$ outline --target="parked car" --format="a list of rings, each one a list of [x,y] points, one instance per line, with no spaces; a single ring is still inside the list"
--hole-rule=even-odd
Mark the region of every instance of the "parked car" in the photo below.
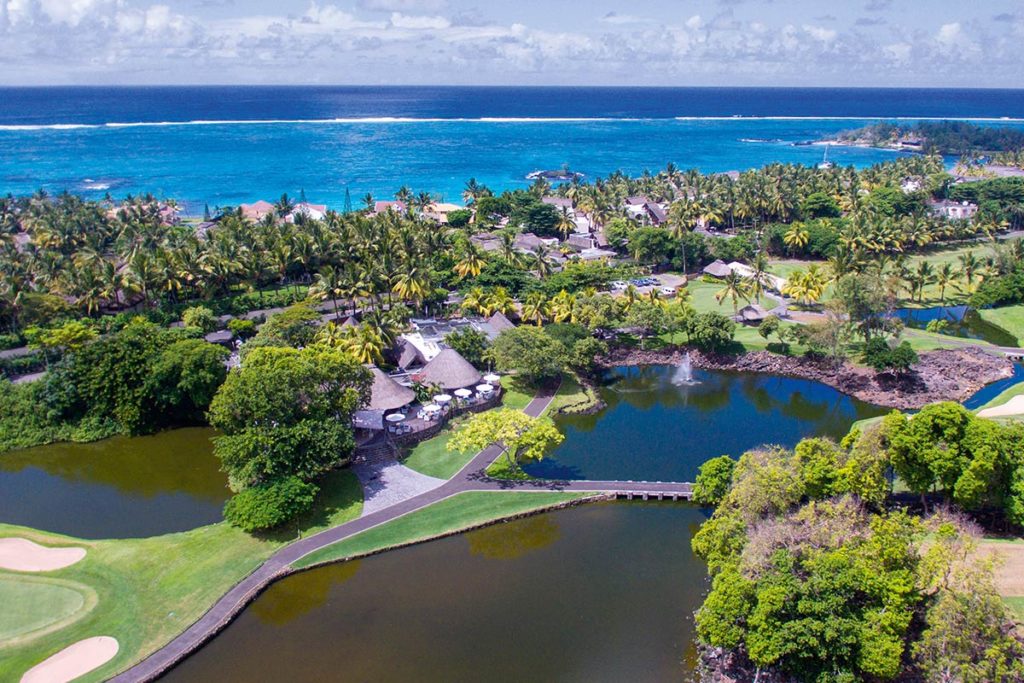
[[[611,283],[611,289],[616,290],[626,289],[628,283],[621,281],[615,281]]]
[[[674,296],[678,293],[675,288],[665,286],[660,288],[660,294],[664,296],[668,296],[669,297]]]

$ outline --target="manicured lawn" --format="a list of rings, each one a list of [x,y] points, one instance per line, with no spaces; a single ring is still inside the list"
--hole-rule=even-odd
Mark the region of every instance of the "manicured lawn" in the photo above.
[[[404,465],[422,474],[448,480],[471,460],[475,453],[451,451],[447,450],[447,444],[454,430],[458,428],[459,421],[451,424],[449,428],[432,438],[416,445],[404,461]]]
[[[74,565],[45,575],[86,587],[96,592],[97,604],[88,614],[63,629],[45,635],[22,646],[5,649],[0,661],[0,680],[17,680],[24,672],[47,657],[82,638],[101,635],[117,638],[121,649],[112,661],[81,679],[85,681],[100,681],[140,660],[189,626],[232,586],[258,567],[272,552],[293,539],[358,517],[362,508],[362,494],[355,476],[349,470],[339,470],[323,478],[317,509],[295,525],[266,538],[253,537],[224,523],[175,534],[142,539],[82,540],[11,525],[0,525],[0,536],[19,536],[46,545],[73,545],[86,548],[86,558]],[[5,581],[29,582],[37,577],[30,574],[0,572]]]
[[[315,552],[297,561],[294,566],[303,567],[326,561],[333,561],[427,539],[474,527],[488,521],[540,509],[575,499],[587,497],[587,493],[568,493],[541,491],[535,492],[477,491],[462,493]]]
[[[534,398],[535,390],[527,385],[521,380],[513,376],[506,376],[502,378],[501,383],[505,393],[502,399],[502,406],[519,410],[523,410],[530,402]]]
[[[48,627],[59,627],[59,622],[74,620],[79,613],[90,610],[96,602],[95,595],[87,586],[42,576],[23,576],[0,575],[0,604],[4,605],[0,613],[0,641],[6,642],[16,638],[27,642],[35,637],[35,633]]]
[[[1024,305],[1018,305],[989,309],[984,309],[977,311],[982,319],[1001,328],[1013,336],[1017,338],[1019,344],[1024,342]]]

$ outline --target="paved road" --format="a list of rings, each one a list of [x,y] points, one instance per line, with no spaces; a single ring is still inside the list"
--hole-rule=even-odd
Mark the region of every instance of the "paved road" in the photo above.
[[[112,679],[117,683],[130,683],[153,680],[200,647],[222,629],[252,600],[273,581],[291,572],[293,563],[315,551],[463,492],[486,490],[518,490],[598,492],[622,494],[630,497],[689,498],[692,486],[688,483],[592,481],[543,481],[511,482],[489,479],[482,471],[501,454],[497,447],[490,447],[480,452],[454,477],[438,487],[363,516],[357,519],[298,541],[279,550],[254,572],[237,584],[221,598],[195,623],[165,646],[135,666]],[[546,410],[554,396],[554,390],[539,392],[524,410],[533,417],[539,416]]]

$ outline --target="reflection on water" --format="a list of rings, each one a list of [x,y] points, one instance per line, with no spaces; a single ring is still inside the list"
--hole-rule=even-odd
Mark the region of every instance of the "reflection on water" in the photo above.
[[[560,528],[551,515],[539,515],[520,520],[513,524],[503,523],[487,527],[465,534],[464,537],[468,543],[470,553],[488,559],[515,559],[533,551],[545,548],[555,543],[560,537]]]
[[[928,324],[936,319],[946,322],[942,332],[944,335],[984,340],[998,346],[1017,347],[1019,342],[1016,337],[1000,327],[986,321],[973,309],[965,305],[956,305],[917,309],[911,308],[898,309],[892,313],[909,327],[917,329],[926,329]]]
[[[277,582],[221,634],[165,677],[171,682],[323,681],[448,683],[452,681],[520,682],[525,681],[678,681],[691,679],[695,660],[692,615],[707,587],[706,568],[689,550],[691,529],[703,519],[701,511],[684,504],[631,503],[589,505],[550,513],[364,559],[350,576],[332,567],[302,573]],[[281,621],[267,620],[265,602],[279,605],[310,592],[322,596],[314,607]],[[494,535],[504,531],[509,547],[520,539],[533,548],[528,553],[507,552]],[[499,551],[477,552],[481,546]]]
[[[600,392],[608,407],[593,416],[563,416],[555,420],[567,439],[544,461],[529,464],[526,469],[534,476],[599,479],[693,480],[700,463],[709,458],[724,454],[736,456],[753,447],[765,444],[793,445],[803,437],[821,435],[842,438],[854,421],[885,413],[885,409],[858,401],[820,383],[771,375],[693,370],[695,384],[681,386],[672,382],[676,369],[671,366],[645,366],[614,369]]]
[[[262,623],[271,626],[283,626],[318,608],[323,607],[327,601],[332,588],[349,580],[355,576],[360,566],[361,560],[353,560],[345,563],[329,565],[308,573],[302,581],[283,581],[275,584],[250,608],[253,616]]]
[[[219,462],[213,454],[210,438],[215,431],[205,428],[184,428],[141,437],[117,437],[89,444],[60,443],[0,455],[0,521],[88,538],[141,537],[189,529],[220,520],[222,507],[229,494],[225,475],[219,471]]]

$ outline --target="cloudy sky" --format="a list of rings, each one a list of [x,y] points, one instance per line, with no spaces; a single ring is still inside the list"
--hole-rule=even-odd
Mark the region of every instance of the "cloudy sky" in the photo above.
[[[850,85],[1024,87],[1024,2],[1017,0],[631,0],[160,0],[0,0],[0,83],[18,85],[44,84],[257,83],[401,84]]]

